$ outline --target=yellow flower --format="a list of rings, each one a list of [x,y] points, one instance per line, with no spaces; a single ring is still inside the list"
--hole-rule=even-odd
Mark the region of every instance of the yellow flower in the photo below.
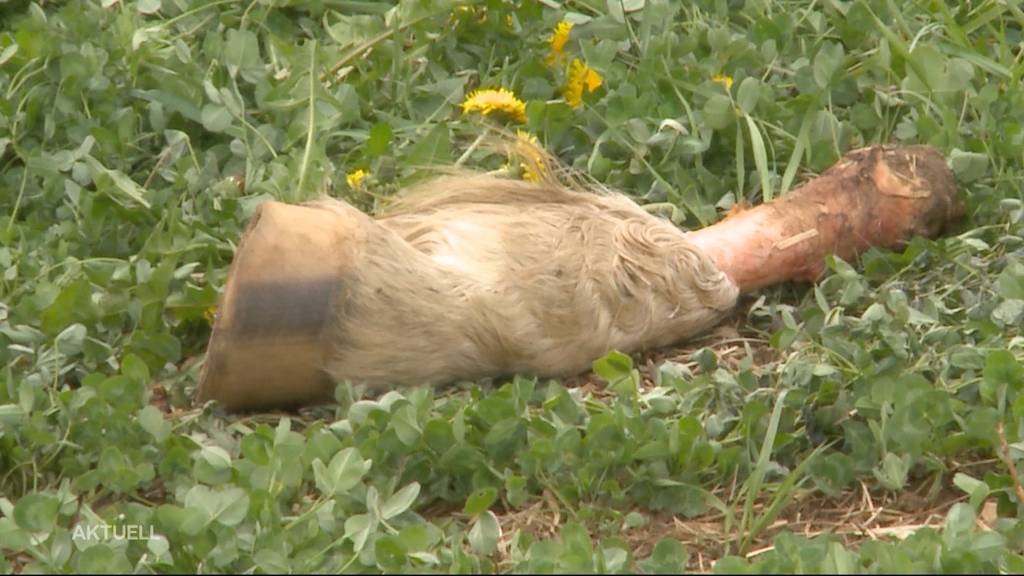
[[[591,68],[587,67],[584,81],[588,92],[595,92],[603,83],[603,79],[600,74]]]
[[[554,29],[550,42],[550,53],[545,62],[550,66],[556,66],[564,57],[564,48],[568,41],[573,24],[566,21],[561,21]]]
[[[204,317],[210,325],[214,324],[216,318],[217,306],[210,306],[204,310],[203,315]]]
[[[484,116],[497,112],[506,114],[521,122],[526,122],[525,109],[525,103],[519,99],[510,91],[502,88],[496,90],[492,89],[477,90],[471,93],[462,104],[463,113],[480,112]]]
[[[523,179],[532,182],[539,182],[545,174],[545,162],[544,155],[540,149],[537,137],[528,132],[523,130],[516,130],[515,154],[528,161],[520,163]]]
[[[351,172],[346,175],[346,181],[349,187],[353,189],[358,188],[362,184],[368,173],[361,169],[358,169],[352,172]]]
[[[712,77],[712,81],[723,85],[727,91],[730,90],[734,82],[732,76],[717,74]]]
[[[563,97],[570,106],[577,109],[582,103],[582,99],[585,87],[587,92],[593,92],[603,84],[603,79],[600,74],[592,69],[579,59],[573,59],[570,65],[567,82],[563,92]]]

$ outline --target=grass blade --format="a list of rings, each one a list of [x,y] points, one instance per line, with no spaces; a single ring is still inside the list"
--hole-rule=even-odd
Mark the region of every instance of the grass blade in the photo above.
[[[781,196],[785,194],[789,189],[796,175],[797,170],[799,167],[801,158],[808,148],[809,130],[813,116],[812,112],[808,111],[801,124],[793,152],[788,162],[782,178],[779,194]]]
[[[745,142],[741,125],[737,125],[736,142],[736,173],[737,183],[736,202],[739,202],[745,198],[744,187],[745,189],[745,177],[746,173],[745,164]]]
[[[769,173],[767,155],[764,141],[759,128],[754,120],[748,114],[744,114],[750,135],[752,149],[756,168],[759,174],[762,191],[762,198],[765,203],[773,199],[772,180],[772,174]]]
[[[753,507],[757,496],[761,489],[771,458],[771,454],[781,418],[785,400],[789,390],[782,391],[777,398],[762,445],[756,465],[746,483],[747,491],[745,504],[739,532],[743,538],[740,550],[741,554],[746,549],[752,539],[754,532],[748,529],[753,515]]]
[[[297,189],[298,193],[302,195],[305,187],[308,170],[311,158],[311,154],[315,129],[317,76],[315,75],[316,61],[317,43],[316,39],[312,39],[310,46],[309,81],[309,93],[307,135],[300,170],[299,181]]]

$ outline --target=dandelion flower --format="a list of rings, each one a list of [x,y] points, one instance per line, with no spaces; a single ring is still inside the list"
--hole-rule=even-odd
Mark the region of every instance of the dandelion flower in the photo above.
[[[550,53],[547,58],[546,61],[549,66],[556,66],[564,57],[564,49],[568,41],[573,24],[566,21],[561,21],[554,29],[550,42]]]
[[[591,68],[587,67],[584,79],[584,83],[588,92],[595,92],[603,83],[603,79],[600,74]]]
[[[716,74],[712,77],[712,81],[720,84],[724,86],[727,91],[731,89],[734,81],[732,77],[727,75]]]
[[[603,84],[603,79],[600,74],[592,69],[579,59],[574,59],[571,63],[565,88],[564,87],[563,96],[567,103],[573,108],[578,108],[582,103],[582,99],[585,88],[587,92],[593,92]]]
[[[510,116],[519,122],[526,122],[525,103],[508,90],[501,88],[496,90],[492,89],[478,90],[471,93],[462,104],[463,113],[478,112],[485,116],[495,113],[502,113]]]
[[[367,177],[368,173],[361,169],[358,169],[352,172],[351,172],[346,175],[346,181],[349,187],[353,189],[358,188],[362,184],[366,177]]]
[[[516,130],[515,154],[526,161],[520,163],[523,179],[532,182],[538,182],[542,180],[545,172],[545,160],[536,136],[524,130]]]

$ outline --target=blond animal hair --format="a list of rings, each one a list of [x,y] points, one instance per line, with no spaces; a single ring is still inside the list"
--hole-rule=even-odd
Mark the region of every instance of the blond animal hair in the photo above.
[[[513,373],[562,376],[586,370],[594,360],[612,349],[629,351],[664,346],[692,336],[716,324],[735,304],[739,289],[671,223],[646,212],[626,196],[579,191],[552,181],[532,183],[478,174],[445,175],[413,189],[390,205],[367,234],[364,249],[343,280],[346,288],[335,306],[333,325],[324,338],[329,347],[325,369],[333,378],[381,385],[435,383]],[[336,211],[355,211],[345,203],[324,199],[317,206]]]

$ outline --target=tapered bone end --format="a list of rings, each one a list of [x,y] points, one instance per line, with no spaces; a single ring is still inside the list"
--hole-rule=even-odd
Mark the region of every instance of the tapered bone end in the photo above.
[[[878,197],[869,208],[879,225],[878,236],[872,239],[872,245],[893,247],[916,236],[935,238],[952,222],[963,216],[964,208],[958,196],[955,178],[942,155],[930,146],[917,145],[894,147],[876,146],[855,151],[848,156],[874,181]]]

